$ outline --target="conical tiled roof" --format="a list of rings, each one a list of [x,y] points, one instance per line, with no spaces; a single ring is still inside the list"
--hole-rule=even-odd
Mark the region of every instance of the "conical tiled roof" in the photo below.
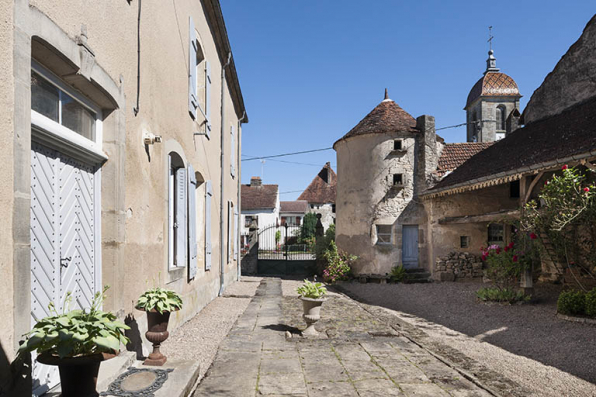
[[[377,106],[343,137],[340,140],[359,135],[400,132],[417,132],[415,119],[392,100],[390,99],[385,99]]]

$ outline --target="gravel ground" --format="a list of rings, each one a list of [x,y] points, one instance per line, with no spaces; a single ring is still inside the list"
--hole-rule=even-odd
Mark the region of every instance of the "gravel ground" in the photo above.
[[[398,317],[422,329],[429,337],[454,348],[471,358],[521,384],[541,396],[596,396],[596,337],[596,327],[564,321],[555,317],[556,301],[561,286],[546,284],[536,286],[535,302],[522,305],[487,305],[476,302],[475,291],[483,285],[477,281],[467,283],[393,284],[382,285],[374,284],[346,283],[341,286],[368,304],[378,305],[393,310]]]
[[[226,289],[226,295],[242,297],[219,297],[211,302],[193,318],[171,333],[167,341],[162,344],[162,352],[172,361],[197,360],[201,362],[199,379],[202,379],[214,359],[221,341],[225,338],[237,319],[246,309],[260,282],[261,278],[251,277],[242,277],[242,280],[231,285]]]

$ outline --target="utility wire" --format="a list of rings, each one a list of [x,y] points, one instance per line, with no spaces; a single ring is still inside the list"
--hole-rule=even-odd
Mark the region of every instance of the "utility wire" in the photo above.
[[[298,152],[289,153],[274,155],[269,156],[253,157],[247,159],[243,159],[240,161],[251,161],[256,160],[267,159],[295,155],[324,151],[331,150],[334,148],[328,147],[330,148],[317,149],[309,150]]]
[[[322,151],[333,150],[333,147],[328,147],[330,148],[316,149],[297,152],[266,156],[262,156],[260,157],[256,156],[240,160],[242,161],[249,161],[267,159],[296,155]],[[450,126],[447,126],[439,128],[435,128],[435,132],[436,131],[465,126],[469,124],[476,124],[482,122],[496,122],[496,120],[478,120],[480,121],[475,121],[468,123],[468,122]],[[282,161],[280,160],[272,160],[275,161]],[[299,162],[295,164],[300,164]],[[302,163],[306,165],[308,164]]]

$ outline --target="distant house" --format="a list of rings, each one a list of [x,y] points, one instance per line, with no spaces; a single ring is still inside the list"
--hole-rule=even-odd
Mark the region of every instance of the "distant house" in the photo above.
[[[252,177],[250,184],[241,186],[241,244],[243,248],[248,242],[249,227],[254,221],[259,228],[262,229],[279,223],[280,206],[278,185],[274,184],[262,184],[261,177]]]
[[[309,212],[322,215],[321,220],[325,230],[332,224],[335,224],[335,204],[336,196],[337,176],[331,167],[328,161],[303,193],[298,198],[299,201],[307,201],[309,206]]]
[[[283,226],[286,224],[292,226],[301,226],[304,215],[308,212],[309,206],[308,202],[304,200],[300,200],[296,201],[280,201],[280,222]]]

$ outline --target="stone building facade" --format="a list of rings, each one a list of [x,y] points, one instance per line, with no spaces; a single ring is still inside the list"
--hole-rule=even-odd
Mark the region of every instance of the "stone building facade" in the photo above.
[[[123,1],[73,3],[44,0],[25,0],[0,4],[0,105],[3,111],[0,126],[2,140],[0,210],[4,225],[0,229],[0,287],[3,292],[0,308],[6,315],[0,325],[0,388],[10,396],[32,395],[32,378],[9,377],[8,364],[15,356],[21,336],[30,330],[35,320],[46,315],[50,301],[60,308],[66,291],[73,291],[77,305],[87,306],[93,294],[105,285],[111,286],[103,306],[134,326],[138,341],[146,326],[144,313],[134,309],[137,297],[150,285],[166,286],[182,295],[185,306],[171,317],[172,330],[192,317],[238,277],[238,238],[241,125],[248,121],[219,2],[212,0],[190,3]],[[33,369],[33,394],[41,394],[57,382],[57,374],[36,364]]]
[[[428,260],[420,246],[425,244],[426,226],[426,215],[418,200],[419,194],[426,189],[426,184],[436,169],[443,146],[442,139],[435,134],[433,117],[421,116],[416,120],[389,98],[386,91],[385,99],[348,133],[334,144],[337,155],[338,164],[336,241],[339,248],[359,256],[354,273],[359,274],[386,274],[395,266],[402,263],[406,267],[415,268]]]

